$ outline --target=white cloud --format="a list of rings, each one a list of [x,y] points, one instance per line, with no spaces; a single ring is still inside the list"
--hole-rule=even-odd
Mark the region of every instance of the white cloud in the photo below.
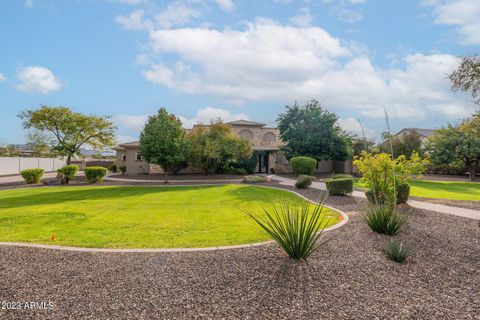
[[[291,0],[273,0],[274,3],[285,5],[291,3]]]
[[[426,108],[434,114],[440,115],[448,119],[453,119],[457,120],[462,118],[466,118],[473,113],[473,109],[461,104],[457,104],[451,103],[453,104],[442,104],[430,105]]]
[[[38,66],[28,66],[20,69],[17,75],[18,81],[17,89],[21,91],[33,93],[41,93],[46,94],[55,91],[59,90],[61,87],[61,83],[59,79],[54,75],[52,71],[44,67]]]
[[[363,132],[362,131],[362,126],[358,120],[352,117],[348,117],[346,118],[339,118],[337,122],[340,127],[346,132],[357,136],[363,138],[363,133],[364,132],[365,133],[365,137],[369,139],[372,139],[376,137],[376,132],[373,130],[364,126],[363,127]]]
[[[200,123],[207,124],[213,119],[220,118],[227,122],[229,121],[242,119],[249,120],[249,117],[244,113],[233,113],[227,110],[219,108],[207,107],[208,108],[199,109],[194,117],[190,118],[181,116],[178,116],[182,123],[184,128],[192,128],[196,124]],[[116,115],[113,119],[120,131],[128,130],[140,133],[148,118],[149,114],[142,114],[140,115]],[[118,135],[116,139],[120,142],[125,142],[132,141],[137,139],[127,135]]]
[[[216,0],[217,4],[219,5],[221,9],[227,12],[233,12],[233,11],[235,8],[235,4],[233,0]]]
[[[426,0],[422,3],[427,6],[432,6],[434,11],[435,23],[456,26],[458,27],[458,31],[462,38],[462,40],[465,44],[476,45],[480,44],[480,0]]]
[[[149,115],[118,115],[113,117],[113,119],[117,127],[121,129],[125,128],[130,130],[137,131],[141,131],[143,128],[147,120]]]
[[[123,135],[117,134],[116,139],[117,143],[124,143],[131,142],[139,140],[139,137],[132,137],[127,135]]]
[[[307,7],[300,9],[298,14],[290,19],[289,22],[294,25],[302,27],[307,27],[311,25],[314,19],[314,16],[312,16],[308,7]]]
[[[7,77],[2,73],[0,73],[0,82],[6,81],[7,79]]]
[[[192,118],[179,117],[183,124],[184,128],[192,128],[195,124],[199,123],[208,124],[212,119],[221,118],[226,122],[230,121],[243,119],[245,120],[249,120],[249,117],[244,113],[233,114],[229,111],[224,109],[218,108],[206,107],[208,108],[200,109],[198,110],[196,116]]]
[[[143,20],[144,15],[144,11],[142,9],[138,9],[133,11],[129,14],[126,16],[117,16],[115,19],[116,22],[121,25],[124,29],[131,30],[137,30],[145,28],[146,26]]]
[[[341,20],[348,23],[353,23],[363,19],[363,15],[360,8],[357,6],[363,4],[367,1],[365,0],[321,0],[322,4],[329,5],[329,14],[337,17]]]
[[[192,19],[200,17],[201,15],[200,11],[190,6],[188,6],[180,2],[172,2],[162,11],[155,13],[149,13],[147,18],[147,12],[142,9],[137,9],[131,12],[127,15],[120,15],[115,18],[115,21],[125,29],[130,30],[138,30],[142,29],[151,30],[154,28],[171,28],[175,26],[181,26],[191,22]]]

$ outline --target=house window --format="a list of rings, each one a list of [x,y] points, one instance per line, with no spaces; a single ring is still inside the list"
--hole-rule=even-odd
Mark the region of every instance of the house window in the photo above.
[[[122,155],[122,161],[126,161],[126,155],[124,152]]]
[[[275,134],[271,133],[273,132],[268,132],[266,133],[265,133],[263,137],[263,141],[267,143],[274,143],[276,142],[276,138]]]
[[[142,157],[140,153],[136,153],[135,156],[136,161],[143,161],[143,155]]]
[[[240,132],[239,134],[241,138],[248,140],[252,140],[253,138],[253,134],[250,130],[246,129],[241,131]]]

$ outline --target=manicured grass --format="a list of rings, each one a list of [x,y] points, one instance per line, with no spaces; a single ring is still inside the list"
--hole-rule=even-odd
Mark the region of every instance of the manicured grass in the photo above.
[[[480,183],[476,182],[447,182],[441,181],[419,180],[415,180],[408,183],[411,185],[410,195],[414,196],[430,198],[438,198],[456,200],[480,200]],[[355,186],[362,188],[364,186],[359,181],[359,179],[355,179]]]
[[[252,219],[240,210],[241,208],[260,213],[262,206],[269,208],[273,200],[283,198],[300,201],[305,201],[293,194],[282,190],[243,185],[227,185],[221,186],[165,187],[124,187],[108,186],[30,188],[0,191],[0,241],[17,242],[27,242],[71,246],[105,248],[151,248],[220,246],[251,243],[269,239]],[[332,216],[331,224],[338,222],[338,213],[328,210],[327,214]],[[51,240],[54,231],[56,240]]]

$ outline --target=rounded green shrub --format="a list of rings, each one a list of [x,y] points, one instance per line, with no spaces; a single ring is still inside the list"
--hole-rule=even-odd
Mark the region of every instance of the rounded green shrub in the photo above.
[[[335,179],[353,179],[353,176],[349,174],[334,174],[332,178]]]
[[[108,171],[106,168],[98,166],[91,166],[93,167],[88,167],[84,169],[84,172],[87,179],[89,183],[95,183],[103,181],[103,177],[107,175]]]
[[[374,194],[372,190],[366,190],[365,194],[369,203],[374,204],[386,204],[393,201],[389,201],[388,196],[388,194],[382,193],[377,191],[375,195]],[[407,183],[403,183],[396,186],[396,204],[399,204],[406,203],[408,200],[410,192],[410,185]]]
[[[301,156],[297,156],[299,157],[295,157],[291,158],[289,162],[292,167],[293,171],[297,176],[301,174],[306,175],[313,175],[315,172],[316,166],[318,161],[314,159],[309,157]]]
[[[39,168],[34,168],[36,169],[26,169],[19,172],[27,184],[30,184],[39,183],[44,173],[44,170]]]
[[[329,195],[336,196],[344,196],[353,192],[353,179],[349,178],[334,178],[332,179],[328,179],[324,180],[326,186],[329,193]]]
[[[249,176],[245,176],[242,181],[244,182],[242,183],[261,183],[270,182],[271,180],[262,176],[251,175]]]
[[[109,171],[115,173],[117,172],[117,166],[116,164],[112,164],[109,168]]]
[[[80,168],[76,165],[70,164],[72,165],[67,165],[57,170],[57,172],[70,180],[72,180],[76,178],[76,175],[79,169]]]
[[[126,170],[126,166],[124,165],[120,166],[118,168],[123,176],[124,174],[125,176]]]
[[[308,175],[299,175],[295,184],[296,188],[301,189],[305,189],[309,187],[312,183],[312,181],[316,178]]]

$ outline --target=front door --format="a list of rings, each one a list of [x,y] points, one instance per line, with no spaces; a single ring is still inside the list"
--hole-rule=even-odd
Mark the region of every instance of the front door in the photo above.
[[[269,171],[269,152],[259,152],[258,157],[258,173],[268,173]]]

